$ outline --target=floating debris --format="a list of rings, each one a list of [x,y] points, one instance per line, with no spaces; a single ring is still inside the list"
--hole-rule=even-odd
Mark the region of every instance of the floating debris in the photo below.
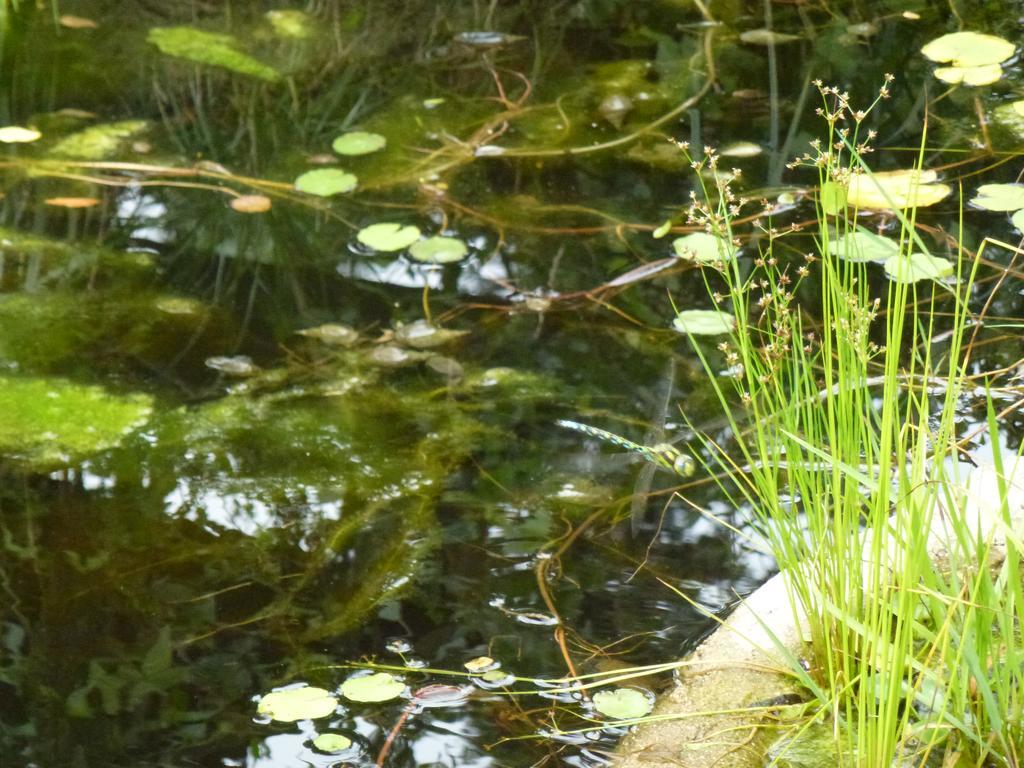
[[[394,331],[394,338],[401,344],[418,349],[428,349],[438,347],[468,335],[468,331],[445,329],[434,326],[425,320],[420,320],[401,326]]]
[[[453,39],[456,43],[479,50],[492,50],[504,47],[528,39],[523,36],[491,31],[467,31],[455,35]]]
[[[216,356],[205,359],[205,365],[209,368],[233,377],[244,378],[252,376],[260,372],[260,368],[254,364],[250,357],[242,355],[236,356]]]
[[[359,333],[351,327],[342,324],[329,323],[297,331],[296,334],[315,339],[329,346],[350,347],[359,340]]]

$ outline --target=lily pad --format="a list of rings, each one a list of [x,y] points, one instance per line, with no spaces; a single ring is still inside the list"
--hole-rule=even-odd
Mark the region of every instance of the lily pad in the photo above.
[[[821,185],[819,196],[819,201],[823,212],[828,215],[838,215],[845,207],[847,203],[847,189],[842,185],[833,181],[827,181]]]
[[[363,676],[351,677],[344,682],[341,687],[341,694],[350,700],[365,703],[386,701],[396,698],[402,694],[406,687],[403,681],[387,673],[382,672]]]
[[[41,138],[42,134],[36,130],[19,126],[9,125],[0,128],[0,143],[26,143],[33,142]]]
[[[986,210],[997,211],[1016,211],[1024,208],[1024,184],[1017,184],[1008,183],[1004,184],[988,184],[980,186],[975,197],[970,201],[972,205]]]
[[[931,41],[921,48],[921,53],[931,60],[937,62],[952,62],[954,67],[975,67],[992,64],[997,64],[1009,58],[1014,54],[1015,46],[1001,37],[966,31],[943,35]]]
[[[468,255],[468,248],[464,242],[456,238],[441,236],[433,236],[426,239],[413,243],[409,249],[409,253],[412,258],[423,263],[442,264],[459,262]]]
[[[329,168],[308,171],[302,174],[295,180],[294,185],[297,190],[322,197],[327,197],[352,191],[357,186],[358,180],[355,175],[338,169]]]
[[[330,753],[335,753],[344,751],[348,749],[352,746],[352,741],[347,737],[340,734],[332,733],[322,733],[313,740],[313,746],[320,751]]]
[[[881,236],[862,228],[858,228],[853,232],[849,232],[840,237],[829,242],[828,247],[830,253],[844,259],[854,262],[875,262],[882,263],[899,253],[899,245],[895,241]]]
[[[955,266],[948,260],[920,253],[914,253],[909,255],[900,254],[891,258],[885,262],[884,269],[892,280],[903,283],[913,283],[928,279],[938,279],[952,275]]]
[[[678,257],[708,264],[732,259],[736,254],[736,249],[724,239],[705,232],[697,232],[675,239],[672,244],[675,252]]]
[[[1015,228],[1024,233],[1024,210],[1017,210],[1011,217],[1011,222]]]
[[[988,85],[997,82],[1003,75],[1003,70],[999,64],[988,64],[979,66],[965,67],[954,66],[937,68],[934,72],[935,77],[947,83],[974,86]]]
[[[674,329],[682,333],[693,335],[719,335],[731,332],[735,325],[735,318],[729,313],[716,310],[685,310],[678,313],[672,324]]]
[[[910,169],[906,170],[855,175],[851,180],[847,192],[847,204],[852,207],[885,210],[899,210],[913,206],[919,208],[931,206],[948,196],[952,190],[948,185],[936,183],[937,175],[936,171]]]
[[[146,395],[115,395],[99,387],[80,385],[61,379],[0,377],[0,452],[39,467],[68,464],[90,454],[116,446],[126,434],[147,420],[152,410],[152,399]]]
[[[242,51],[239,41],[231,35],[217,33],[186,26],[160,27],[151,29],[146,40],[155,45],[164,54],[201,64],[218,67],[269,82],[277,82],[281,76],[277,70]]]
[[[594,708],[602,715],[615,720],[625,720],[643,717],[652,710],[652,700],[649,695],[637,689],[631,688],[618,688],[610,691],[600,691],[594,694],[593,699]]]
[[[368,154],[383,149],[386,145],[387,141],[384,136],[372,132],[354,131],[338,136],[332,144],[332,149],[337,153],[342,155],[353,156]]]
[[[281,722],[289,722],[326,717],[334,713],[338,705],[338,699],[322,688],[305,686],[297,688],[267,693],[261,699],[257,708],[259,713]]]
[[[501,669],[495,669],[485,672],[481,677],[481,679],[488,683],[500,683],[508,681],[509,682],[513,681],[513,676]]]
[[[489,671],[496,667],[496,663],[493,658],[486,656],[481,656],[470,660],[464,664],[465,669],[471,673],[479,673]]]
[[[415,243],[420,237],[420,230],[415,225],[404,225],[386,222],[374,224],[361,229],[356,236],[359,242],[377,251],[386,252],[400,251]]]
[[[494,659],[489,656],[478,656],[475,658],[471,658],[462,666],[466,668],[466,671],[474,674],[478,674],[482,672],[488,672],[497,668],[498,666]]]

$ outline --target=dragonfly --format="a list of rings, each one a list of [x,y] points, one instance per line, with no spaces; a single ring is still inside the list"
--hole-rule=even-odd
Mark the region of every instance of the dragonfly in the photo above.
[[[653,445],[645,445],[631,441],[621,436],[605,430],[585,424],[569,420],[557,420],[556,425],[573,430],[605,441],[639,455],[646,460],[671,471],[682,477],[689,477],[694,474],[696,467],[693,459],[671,444],[667,443],[660,443]]]

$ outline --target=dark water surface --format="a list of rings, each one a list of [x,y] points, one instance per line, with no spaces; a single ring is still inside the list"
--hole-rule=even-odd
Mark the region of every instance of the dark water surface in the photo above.
[[[362,659],[454,670],[484,654],[522,678],[558,677],[568,672],[559,639],[581,673],[677,658],[714,624],[666,585],[715,613],[768,577],[773,562],[698,510],[704,508],[745,530],[750,521],[698,473],[682,499],[667,492],[679,479],[658,473],[636,538],[628,521],[638,465],[615,462],[614,449],[553,424],[571,418],[642,440],[669,396],[667,434],[684,431],[686,419],[728,440],[690,341],[669,329],[674,309],[711,306],[698,272],[685,262],[609,287],[614,278],[669,256],[695,181],[670,138],[721,147],[751,141],[762,153],[726,159],[741,169],[744,195],[789,201],[786,222],[813,219],[813,175],[784,168],[817,132],[815,77],[871,102],[887,71],[898,77],[875,118],[878,169],[913,165],[927,106],[930,123],[925,165],[973,185],[1016,178],[1021,137],[1013,124],[977,122],[1024,92],[1016,58],[996,86],[948,91],[918,50],[928,39],[963,26],[1017,40],[1021,3],[867,2],[710,2],[711,23],[690,0],[242,2],[141,0],[4,2],[0,124],[38,128],[38,142],[3,145],[0,226],[0,554],[0,766],[373,765],[408,701],[342,705],[332,717],[292,724],[258,719],[257,696],[301,681],[334,690],[352,671],[331,666]],[[403,723],[386,761],[389,766],[593,765],[618,734],[502,741],[585,725],[570,697],[502,697],[481,687],[465,702],[415,713]],[[470,253],[461,263],[425,267],[402,253],[374,253],[355,239],[359,228],[386,221],[463,239]],[[293,191],[291,182],[304,171],[339,166],[359,177],[355,191],[325,199]],[[161,52],[151,31],[185,26],[234,38],[193,42],[194,62]],[[1005,214],[968,211],[963,242],[974,249],[983,235],[1018,241]],[[978,369],[1013,364],[1020,356],[1019,330],[1008,329],[980,348]],[[354,128],[384,135],[385,150],[351,158],[331,153],[334,137]],[[350,736],[358,747],[338,758],[311,749],[311,738],[328,730]],[[347,347],[296,333],[329,322],[359,331]],[[458,335],[425,350],[408,325],[426,318]],[[773,46],[739,40],[740,33],[767,27],[798,37]],[[919,218],[953,232],[958,204],[948,201]],[[271,210],[245,214],[229,206],[235,194],[267,195]],[[1020,317],[1020,290],[1006,291],[989,317]],[[438,673],[408,673],[409,687],[465,681]],[[1020,416],[1007,416],[1006,443],[1017,446]],[[663,240],[650,233],[671,216],[677,229]],[[965,403],[965,430],[984,411]],[[97,198],[81,209],[53,198]]]

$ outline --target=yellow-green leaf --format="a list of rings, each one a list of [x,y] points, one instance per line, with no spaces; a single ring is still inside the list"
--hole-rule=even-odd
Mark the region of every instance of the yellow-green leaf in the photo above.
[[[339,701],[324,689],[307,686],[264,694],[258,705],[258,712],[278,721],[287,722],[325,717],[333,713],[337,707]]]
[[[998,64],[1014,55],[1015,45],[1000,37],[967,31],[941,35],[921,48],[921,53],[932,61],[941,62],[951,62],[958,67],[975,67],[990,64]]]
[[[901,171],[868,173],[858,174],[852,178],[847,190],[847,205],[858,208],[899,210],[910,207],[927,207],[933,205],[948,196],[952,191],[949,186],[935,182],[937,175],[935,171],[910,169]]]

